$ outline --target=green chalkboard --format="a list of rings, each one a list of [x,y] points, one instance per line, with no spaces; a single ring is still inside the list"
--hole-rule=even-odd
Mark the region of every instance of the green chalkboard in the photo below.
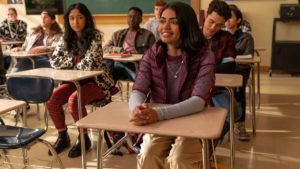
[[[154,4],[155,0],[65,0],[66,9],[70,5],[74,3],[80,2],[86,5],[93,14],[127,14],[128,9],[133,6],[136,6],[142,9],[143,13],[148,14],[153,13]],[[176,1],[181,1],[185,3],[190,4],[190,0],[178,0]],[[167,2],[173,1],[171,0],[164,0]]]

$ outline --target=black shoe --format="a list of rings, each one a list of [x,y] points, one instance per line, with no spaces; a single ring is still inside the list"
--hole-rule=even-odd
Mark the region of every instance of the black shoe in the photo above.
[[[57,139],[53,146],[57,154],[61,153],[64,149],[70,146],[70,140],[69,136],[65,131],[65,134],[63,135],[60,134]],[[50,150],[48,151],[48,155],[52,156],[52,154]]]
[[[81,145],[80,136],[79,136],[76,142],[76,143],[69,152],[68,157],[73,158],[81,156]],[[87,134],[84,135],[85,141],[85,149],[88,150],[91,146],[91,142]]]
[[[30,106],[27,102],[26,107],[27,112],[30,108]]]

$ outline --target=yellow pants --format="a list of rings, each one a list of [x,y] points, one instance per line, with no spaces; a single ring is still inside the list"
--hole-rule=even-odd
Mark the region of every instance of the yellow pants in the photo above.
[[[141,152],[137,157],[137,161],[138,169],[202,169],[202,147],[201,143],[199,139],[179,137],[161,136],[149,134],[145,134],[143,138],[143,142],[141,146]]]

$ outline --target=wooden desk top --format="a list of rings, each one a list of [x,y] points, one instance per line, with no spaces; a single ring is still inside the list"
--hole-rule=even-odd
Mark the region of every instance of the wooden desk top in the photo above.
[[[141,54],[132,54],[131,56],[122,58],[114,57],[108,57],[105,55],[104,54],[103,58],[108,59],[115,60],[113,61],[126,62],[136,62],[141,60],[143,55]]]
[[[30,54],[24,51],[20,51],[16,52],[10,52],[10,56],[18,58],[27,57],[42,56],[52,54],[52,52],[35,53],[32,53]]]
[[[26,104],[26,102],[22,101],[10,100],[4,99],[0,99],[0,114],[3,114],[20,107],[23,106],[27,105]]]
[[[266,51],[266,48],[262,47],[256,47],[258,48],[254,48],[254,50],[261,51]]]
[[[217,87],[229,87],[234,88],[241,87],[242,85],[243,80],[242,75],[234,74],[223,74],[217,73],[215,74],[216,78],[215,85]]]
[[[77,127],[87,128],[104,129],[115,131],[120,131],[138,133],[149,133],[168,136],[180,136],[198,138],[218,138],[222,130],[226,115],[226,110],[221,108],[207,108],[202,112],[191,115],[173,119],[161,121],[150,125],[142,126],[135,126],[129,122],[129,113],[128,103],[124,102],[113,102],[99,109],[76,122]]]
[[[23,71],[12,73],[10,73],[6,75],[7,77],[14,76],[38,76],[47,77],[51,78],[56,81],[63,81],[70,82],[77,81],[85,79],[99,75],[103,72],[101,71],[91,71],[73,70],[58,70],[50,68],[37,68],[39,69],[34,69]]]
[[[253,57],[249,59],[237,59],[236,57],[235,61],[236,63],[243,64],[247,64],[260,63],[261,62],[261,58],[256,56],[254,57]]]
[[[9,45],[18,44],[22,44],[25,42],[23,41],[4,41],[0,40],[0,44],[3,45]]]

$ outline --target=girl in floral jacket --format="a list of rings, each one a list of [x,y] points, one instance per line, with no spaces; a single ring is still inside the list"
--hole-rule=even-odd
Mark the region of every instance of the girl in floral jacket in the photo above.
[[[81,88],[82,110],[82,117],[86,116],[86,112],[85,105],[97,100],[108,98],[110,97],[109,89],[114,86],[113,81],[108,72],[108,69],[103,61],[102,39],[102,35],[95,27],[91,13],[83,3],[77,3],[70,6],[64,17],[64,22],[65,32],[63,36],[59,41],[50,59],[51,66],[56,69],[72,69],[88,71],[104,71],[101,75],[96,78],[92,78],[80,81]],[[52,96],[48,102],[48,110],[51,117],[58,132],[58,137],[54,145],[54,147],[57,153],[61,153],[66,148],[70,146],[70,140],[67,131],[67,127],[65,123],[65,115],[63,109],[63,104],[68,103],[68,107],[74,120],[75,121],[79,120],[78,115],[77,93],[75,85],[72,83],[63,83],[55,89]],[[78,136],[77,143],[73,146],[68,155],[71,158],[77,157],[81,155],[81,144]],[[85,148],[89,149],[91,145],[91,142],[87,134],[85,134]]]

